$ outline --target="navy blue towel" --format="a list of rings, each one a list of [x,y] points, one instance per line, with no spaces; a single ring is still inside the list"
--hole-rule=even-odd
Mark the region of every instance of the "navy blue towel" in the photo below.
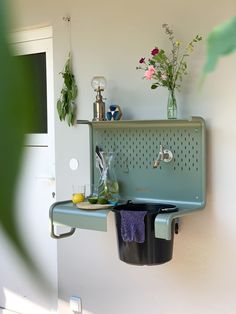
[[[121,234],[123,241],[143,243],[145,240],[145,228],[144,219],[147,212],[148,211],[132,211],[122,210],[120,211],[121,219]]]

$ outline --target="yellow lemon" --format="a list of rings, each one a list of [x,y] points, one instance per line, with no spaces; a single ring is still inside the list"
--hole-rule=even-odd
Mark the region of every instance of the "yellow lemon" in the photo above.
[[[81,193],[77,193],[73,194],[72,198],[72,202],[75,204],[79,203],[84,201],[85,198],[83,194]]]

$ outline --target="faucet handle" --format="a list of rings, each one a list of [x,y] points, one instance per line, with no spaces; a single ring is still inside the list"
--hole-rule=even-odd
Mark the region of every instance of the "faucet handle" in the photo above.
[[[173,158],[173,154],[170,150],[166,149],[164,149],[163,154],[163,161],[166,162],[170,162]]]
[[[166,162],[170,162],[173,158],[173,154],[170,150],[166,149],[165,150],[162,144],[160,144],[160,151],[159,151],[157,159],[155,160],[153,164],[153,168],[158,168],[161,162],[162,161]]]

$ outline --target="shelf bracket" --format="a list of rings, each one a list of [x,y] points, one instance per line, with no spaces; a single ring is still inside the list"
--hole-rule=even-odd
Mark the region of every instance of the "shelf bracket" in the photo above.
[[[56,202],[51,206],[49,211],[50,227],[50,236],[55,239],[59,239],[68,237],[74,234],[76,229],[77,228],[71,228],[69,232],[64,233],[60,234],[56,234],[55,231],[55,227],[53,221],[53,213],[55,206],[62,204],[68,203],[68,201],[59,201],[61,202]]]
[[[154,224],[155,228],[155,237],[160,239],[171,240],[172,236],[172,222],[177,219],[184,216],[189,215],[201,210],[205,207],[205,203],[201,205],[198,206],[200,207],[188,209],[181,209],[177,212],[166,214],[160,214],[156,216]]]

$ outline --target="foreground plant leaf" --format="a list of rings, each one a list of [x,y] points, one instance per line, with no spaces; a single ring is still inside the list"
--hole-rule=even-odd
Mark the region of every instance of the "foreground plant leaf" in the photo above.
[[[34,91],[27,68],[23,65],[19,59],[12,56],[7,40],[7,23],[6,19],[7,13],[5,0],[1,0],[0,3],[0,90],[0,139],[1,143],[0,164],[0,174],[1,178],[0,193],[0,223],[3,230],[16,249],[18,253],[24,260],[35,275],[39,275],[39,272],[34,265],[29,254],[25,248],[20,236],[16,220],[14,204],[14,194],[16,187],[16,183],[19,170],[21,163],[24,140],[24,136],[31,128],[34,123],[33,107]],[[43,278],[41,275],[36,277],[42,284]]]
[[[207,59],[203,72],[206,74],[214,70],[220,57],[233,53],[236,49],[236,16],[234,16],[234,17],[220,25],[214,28],[207,38]]]

